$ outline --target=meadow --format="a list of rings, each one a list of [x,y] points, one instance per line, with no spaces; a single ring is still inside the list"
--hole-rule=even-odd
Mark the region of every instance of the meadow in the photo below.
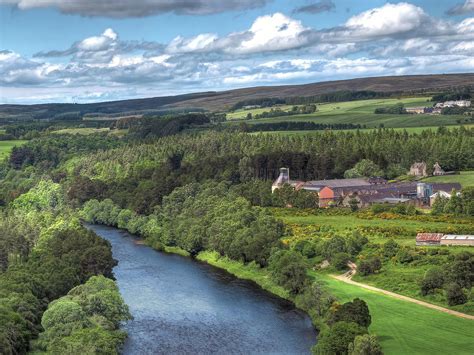
[[[358,297],[364,299],[368,305],[372,318],[372,323],[370,327],[370,332],[377,335],[385,354],[472,354],[474,350],[474,339],[473,335],[474,325],[472,320],[463,319],[415,304],[401,300],[353,285],[347,284],[316,272],[312,272],[313,276],[322,283],[341,301],[345,302]]]
[[[382,125],[389,128],[416,127],[428,127],[450,125],[459,125],[459,120],[466,118],[458,115],[398,114],[374,114],[376,108],[391,106],[402,102],[406,107],[427,106],[433,105],[429,97],[418,97],[416,98],[386,99],[357,100],[352,101],[333,103],[323,103],[317,105],[318,111],[312,114],[283,116],[271,118],[246,120],[245,122],[250,124],[276,122],[299,121],[308,121],[317,123],[328,124],[344,123],[349,124],[359,124],[368,128],[376,128]],[[268,111],[272,108],[260,108],[248,110],[240,110],[226,114],[229,120],[244,119],[248,113],[257,114],[264,111]],[[278,107],[283,110],[288,110],[292,106],[284,105]]]
[[[27,141],[23,140],[8,140],[6,141],[0,141],[0,158],[3,158],[9,154],[11,150],[14,146],[19,146],[25,143]]]
[[[383,231],[396,230],[398,233],[394,238],[399,244],[409,246],[415,246],[415,237],[418,232],[446,232],[456,228],[464,229],[470,228],[468,223],[464,220],[444,222],[440,221],[410,220],[401,218],[395,219],[372,218],[374,219],[360,218],[355,214],[341,215],[321,213],[317,214],[298,214],[293,211],[286,209],[274,209],[275,215],[289,225],[306,226],[322,226],[337,231],[345,231],[363,228]],[[378,234],[374,234],[369,238],[373,242],[381,243],[386,241],[388,237],[384,237],[382,233]]]
[[[425,296],[421,296],[420,283],[428,269],[446,262],[448,254],[455,255],[465,251],[472,251],[470,247],[455,246],[438,248],[430,246],[422,247],[416,247],[415,237],[418,232],[433,232],[446,233],[456,231],[460,234],[474,230],[474,220],[466,218],[451,218],[447,220],[435,220],[426,216],[419,216],[417,221],[404,216],[385,218],[374,216],[370,217],[365,213],[340,215],[323,212],[316,214],[301,212],[295,209],[274,209],[275,214],[291,227],[292,233],[287,239],[287,243],[293,243],[299,240],[310,238],[321,238],[313,234],[318,230],[335,233],[335,235],[357,230],[369,240],[368,254],[380,250],[381,246],[389,240],[393,240],[402,247],[406,247],[415,255],[412,262],[401,263],[390,260],[385,261],[380,272],[367,276],[355,275],[354,280],[411,297],[469,314],[474,314],[473,303],[469,302],[459,306],[448,307],[445,294],[441,291]],[[430,254],[433,249],[442,250],[442,254]],[[341,273],[341,271],[331,270],[336,273]],[[362,259],[366,257],[363,253]]]
[[[118,129],[111,130],[110,128],[97,128],[83,127],[79,127],[77,128],[67,128],[54,131],[50,132],[53,134],[61,134],[84,135],[89,135],[99,133],[107,133],[113,135],[124,136],[127,132],[127,130],[123,129],[120,130]]]
[[[321,131],[315,130],[296,130],[294,131],[276,131],[254,132],[250,134],[261,134],[259,133],[268,134],[275,134],[292,136],[301,135],[309,135],[320,134]],[[425,126],[423,127],[408,127],[388,128],[397,131],[405,131],[411,134],[419,134],[425,131],[436,131],[440,126]],[[369,132],[374,131],[380,128],[363,128],[358,131],[365,132]],[[462,125],[465,129],[474,129],[474,125],[470,124]],[[452,125],[447,127],[447,129],[452,129],[461,127],[461,125]],[[330,130],[333,132],[346,132],[353,131],[355,130]]]
[[[474,186],[474,171],[463,171],[459,173],[461,174],[455,175],[435,176],[424,179],[423,181],[427,182],[440,183],[451,183],[456,182],[460,183],[463,187],[467,187]]]

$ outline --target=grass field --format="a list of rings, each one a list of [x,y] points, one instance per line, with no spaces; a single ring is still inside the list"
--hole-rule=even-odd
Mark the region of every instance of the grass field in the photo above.
[[[364,299],[368,304],[372,318],[371,332],[377,335],[385,354],[472,354],[474,350],[474,322],[400,300],[378,293],[332,279],[327,275],[310,271],[310,276],[324,284],[326,288],[342,302],[350,301],[357,297]],[[288,292],[272,282],[267,270],[252,264],[245,265],[239,262],[219,257],[216,252],[201,252],[197,257],[197,259],[226,270],[240,278],[254,281],[263,288],[283,298],[289,298]]]
[[[456,115],[427,115],[423,114],[415,115],[406,114],[402,115],[394,114],[374,114],[375,108],[394,105],[398,103],[402,103],[407,107],[432,105],[425,96],[420,98],[388,99],[361,100],[335,103],[318,104],[318,112],[311,114],[286,116],[244,121],[249,124],[260,123],[292,121],[309,121],[317,123],[333,124],[338,123],[348,123],[364,125],[369,128],[375,128],[382,124],[386,127],[394,128],[401,127],[422,127],[452,125],[458,125],[457,120],[464,117]],[[238,111],[227,114],[232,121],[238,118],[243,118],[249,113],[255,114],[264,111],[270,110],[270,108]],[[282,106],[283,109],[288,106]]]
[[[427,182],[450,183],[456,182],[460,183],[463,187],[474,186],[474,171],[464,171],[457,175],[449,175],[443,176],[429,177],[423,180]]]
[[[288,136],[297,135],[310,135],[319,134],[324,131],[318,130],[297,130],[293,131],[274,131],[254,132],[250,134],[257,134],[261,133],[268,134],[273,134],[290,135]],[[440,127],[438,126],[427,126],[425,127],[409,127],[389,128],[398,131],[406,131],[412,134],[418,134],[428,130],[435,131]],[[367,128],[359,130],[362,132],[366,132],[375,131],[379,128]],[[474,129],[474,125],[470,124],[467,124],[462,126],[467,129]],[[350,131],[354,132],[354,130],[332,130],[332,132],[350,132]],[[460,128],[460,125],[455,125],[451,126],[448,126],[448,129],[456,128]]]
[[[335,215],[317,214],[305,216],[296,215],[285,209],[276,209],[275,214],[286,223],[292,225],[314,225],[330,227],[337,231],[350,230],[360,227],[375,227],[387,229],[390,228],[402,228],[408,234],[404,235],[402,234],[395,238],[399,244],[415,246],[415,237],[418,232],[435,231],[440,232],[449,231],[452,227],[469,228],[469,225],[450,222],[444,222],[424,221],[400,219],[390,219],[390,220],[378,218],[368,219],[359,218],[355,215]],[[385,242],[387,239],[380,235],[375,235],[371,237],[371,241],[376,242]]]
[[[0,159],[1,159],[8,155],[13,147],[16,146],[18,146],[23,144],[27,141],[23,140],[12,140],[10,141],[0,141]]]
[[[120,136],[126,134],[127,130],[112,130],[108,128],[65,128],[67,129],[56,130],[58,131],[53,131],[52,134],[63,134],[84,135],[88,135],[98,133],[107,133]]]
[[[313,276],[325,284],[327,288],[341,301],[345,302],[358,297],[367,302],[372,318],[372,324],[369,329],[373,333],[377,335],[383,348],[384,354],[474,354],[474,321],[460,318],[404,301],[372,291],[368,290],[333,279],[328,276],[312,272]]]

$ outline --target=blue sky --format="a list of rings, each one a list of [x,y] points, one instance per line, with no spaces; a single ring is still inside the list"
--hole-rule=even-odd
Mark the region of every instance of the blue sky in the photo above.
[[[368,76],[464,72],[474,72],[474,0],[424,0],[403,2],[338,0],[298,0],[294,1],[268,0],[182,0],[177,4],[171,0],[105,0],[99,1],[79,0],[0,0],[0,103],[77,102],[88,102],[164,95],[252,86],[303,83]]]

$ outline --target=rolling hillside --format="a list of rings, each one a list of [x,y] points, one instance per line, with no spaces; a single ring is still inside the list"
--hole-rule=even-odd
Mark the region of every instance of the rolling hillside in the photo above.
[[[35,119],[76,119],[88,116],[115,118],[119,114],[138,114],[171,110],[180,110],[184,109],[193,110],[201,109],[214,111],[227,109],[238,102],[250,99],[263,98],[306,96],[312,96],[337,91],[353,91],[368,90],[380,92],[400,92],[420,94],[450,88],[474,85],[474,73],[466,74],[400,76],[365,78],[324,82],[300,85],[257,87],[245,88],[219,92],[212,92],[194,93],[182,95],[84,104],[55,104],[57,103],[34,105],[0,105],[0,121],[13,121]]]

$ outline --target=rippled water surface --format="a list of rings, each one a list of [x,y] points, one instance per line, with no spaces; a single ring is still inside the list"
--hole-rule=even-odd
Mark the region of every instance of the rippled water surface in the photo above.
[[[136,239],[124,231],[102,226],[88,226],[101,236],[112,243],[114,257],[120,262],[114,271],[121,292],[134,318],[124,326],[129,335],[128,339],[123,350],[124,354],[207,354],[211,353],[228,354],[299,354],[310,353],[310,348],[316,341],[316,334],[307,315],[295,309],[292,305],[261,290],[252,283],[238,279],[221,270],[185,257],[157,252],[146,246],[138,244]]]

